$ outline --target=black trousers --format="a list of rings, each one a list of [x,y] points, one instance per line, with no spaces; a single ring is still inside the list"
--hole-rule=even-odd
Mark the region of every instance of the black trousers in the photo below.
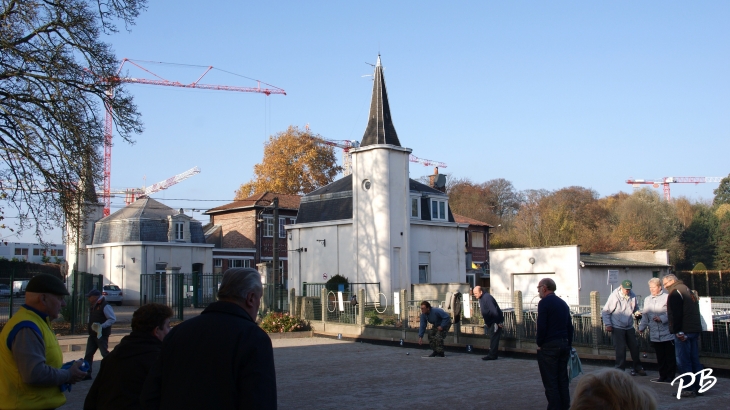
[[[498,357],[499,347],[499,343],[501,336],[503,328],[498,326],[496,331],[494,330],[495,324],[490,325],[485,325],[484,330],[487,336],[491,330],[490,344],[490,348],[488,356],[494,357]]]
[[[87,373],[90,375],[92,374],[92,369],[93,359],[97,349],[101,352],[102,358],[106,357],[109,353],[108,346],[108,335],[97,338],[96,332],[88,337],[84,359],[89,365],[89,369]]]
[[[615,348],[615,368],[622,370],[625,370],[626,366],[626,347],[629,349],[633,364],[633,369],[637,371],[643,369],[640,361],[639,348],[635,330],[634,328],[626,329],[621,329],[613,328],[613,340]]]
[[[659,366],[659,378],[670,383],[674,378],[676,373],[676,364],[675,347],[673,341],[667,341],[663,342],[652,342],[652,345],[656,352],[657,362]]]
[[[548,410],[557,409],[562,410],[570,408],[569,384],[567,367],[570,355],[570,348],[566,339],[556,339],[544,343],[537,352],[538,365],[545,390],[545,394],[548,401]]]

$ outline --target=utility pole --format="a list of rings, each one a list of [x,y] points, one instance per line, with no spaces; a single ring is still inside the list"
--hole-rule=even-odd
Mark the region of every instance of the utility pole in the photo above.
[[[279,281],[278,269],[279,263],[278,247],[279,227],[279,201],[277,196],[273,200],[273,226],[272,257],[273,287],[273,295],[272,300],[273,304],[272,308],[278,308],[277,293],[277,284]]]

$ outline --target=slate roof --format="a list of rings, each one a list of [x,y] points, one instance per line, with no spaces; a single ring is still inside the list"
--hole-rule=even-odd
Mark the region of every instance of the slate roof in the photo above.
[[[321,222],[348,219],[352,219],[353,215],[352,174],[342,178],[316,190],[302,197],[296,222],[297,224],[302,223]],[[446,194],[410,178],[409,183],[409,188],[411,192],[417,192],[434,196],[447,196]],[[430,212],[422,212],[423,220],[430,220]],[[449,207],[448,222],[454,222],[454,217]]]
[[[298,195],[278,194],[267,191],[260,194],[256,194],[244,199],[235,201],[215,208],[210,209],[203,214],[209,215],[229,211],[247,209],[257,207],[265,207],[270,205],[275,197],[279,197],[279,209],[299,210],[300,196]]]
[[[667,267],[671,265],[654,262],[643,262],[620,258],[600,254],[580,253],[580,262],[581,266],[595,267],[606,266],[610,267],[614,266],[623,267]]]
[[[382,67],[379,54],[375,68],[372,95],[368,123],[360,147],[371,145],[382,144],[388,144],[396,146],[401,146],[391,118],[387,93]]]
[[[169,244],[168,237],[169,226],[167,216],[176,215],[180,212],[151,198],[143,198],[96,222],[92,244],[147,241],[152,242],[165,242]],[[190,224],[191,243],[206,243],[201,222],[191,219]]]

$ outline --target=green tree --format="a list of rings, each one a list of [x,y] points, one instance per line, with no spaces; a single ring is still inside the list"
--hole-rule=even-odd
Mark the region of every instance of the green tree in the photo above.
[[[695,264],[702,263],[709,267],[713,267],[716,250],[716,240],[719,221],[708,205],[700,204],[694,205],[695,211],[691,224],[681,233],[680,240],[684,246],[685,250],[685,256],[682,261],[677,263],[677,268],[684,270],[692,268]]]
[[[730,270],[730,213],[725,213],[719,221],[717,232],[716,251],[714,261],[714,269]]]
[[[308,130],[301,131],[297,126],[290,126],[287,130],[270,137],[264,148],[264,154],[262,162],[254,166],[254,176],[249,182],[242,184],[236,192],[236,199],[242,199],[257,193],[268,191],[284,194],[306,194],[316,189],[332,182],[337,174],[342,171],[342,167],[337,165],[333,147],[317,142],[320,136],[313,134]]]
[[[718,188],[713,191],[715,195],[713,203],[716,207],[722,204],[730,204],[730,174],[728,176],[722,179]]]
[[[19,214],[19,230],[33,226],[39,239],[47,228],[61,225],[64,215],[72,213],[83,194],[77,189],[80,180],[85,180],[89,187],[97,186],[102,178],[101,151],[104,143],[105,107],[111,107],[116,131],[123,140],[131,142],[131,136],[142,131],[140,117],[130,95],[121,87],[116,75],[119,64],[109,44],[102,41],[102,36],[117,31],[114,21],[121,21],[128,28],[145,6],[147,0],[3,0],[0,12],[0,150],[0,189],[7,193],[6,203]],[[76,220],[70,217],[67,222],[73,226]]]

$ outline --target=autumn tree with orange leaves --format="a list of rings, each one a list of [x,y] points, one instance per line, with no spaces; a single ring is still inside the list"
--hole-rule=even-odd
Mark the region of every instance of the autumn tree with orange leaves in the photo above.
[[[295,126],[290,126],[287,130],[270,137],[264,148],[264,154],[262,162],[255,165],[252,179],[241,185],[234,195],[236,200],[245,198],[254,194],[268,191],[281,194],[302,195],[333,182],[336,175],[342,171],[342,167],[337,165],[334,147],[316,142],[320,136],[308,130],[301,130]]]

